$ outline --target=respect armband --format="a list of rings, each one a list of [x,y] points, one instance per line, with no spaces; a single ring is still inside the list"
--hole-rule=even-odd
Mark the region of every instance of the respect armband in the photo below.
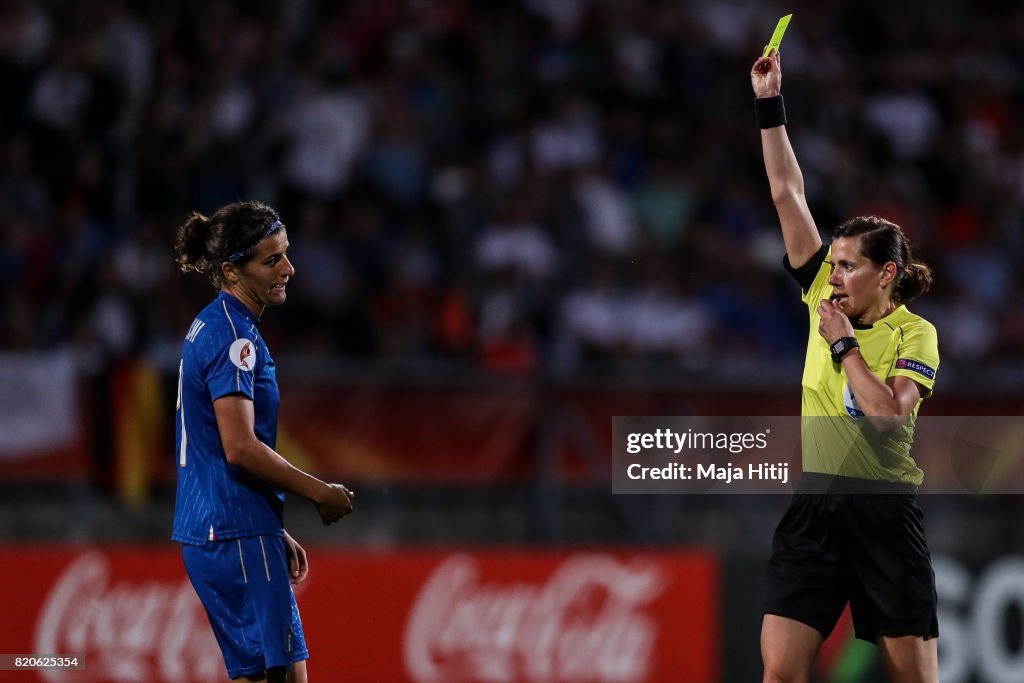
[[[754,100],[756,120],[759,128],[764,129],[772,128],[784,125],[787,123],[783,96],[780,94],[772,97],[758,98]]]

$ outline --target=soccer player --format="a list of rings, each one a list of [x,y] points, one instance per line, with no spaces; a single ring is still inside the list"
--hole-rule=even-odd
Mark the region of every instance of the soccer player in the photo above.
[[[289,243],[286,230],[275,210],[257,202],[239,202],[222,207],[208,218],[196,212],[179,228],[175,245],[176,258],[183,271],[202,273],[219,289],[219,296],[196,316],[185,336],[180,364],[176,416],[176,449],[178,476],[172,539],[181,543],[186,571],[208,615],[232,680],[306,682],[307,650],[291,583],[300,583],[309,572],[305,550],[283,529],[283,490],[313,502],[324,524],[331,524],[352,511],[352,492],[342,485],[326,483],[292,466],[275,451],[279,397],[275,364],[257,326],[264,308],[285,302],[287,284],[295,271],[287,255]]]
[[[939,361],[935,328],[903,305],[928,289],[932,278],[928,267],[912,258],[908,242],[898,225],[876,216],[856,217],[837,227],[830,247],[823,245],[805,199],[802,175],[786,132],[779,55],[775,50],[752,65],[751,76],[764,161],[786,248],[785,267],[801,285],[811,321],[802,382],[802,476],[796,493],[776,532],[768,572],[761,636],[765,681],[807,681],[820,646],[849,602],[857,637],[879,645],[890,680],[938,682],[936,594],[934,577],[915,491],[924,477],[910,453],[916,416],[922,399],[931,394]]]

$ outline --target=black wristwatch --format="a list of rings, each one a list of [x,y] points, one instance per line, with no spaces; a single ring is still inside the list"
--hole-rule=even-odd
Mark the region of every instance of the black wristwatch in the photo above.
[[[855,337],[841,337],[830,346],[832,360],[837,363],[841,362],[842,358],[850,351],[855,348],[859,348],[859,343]]]

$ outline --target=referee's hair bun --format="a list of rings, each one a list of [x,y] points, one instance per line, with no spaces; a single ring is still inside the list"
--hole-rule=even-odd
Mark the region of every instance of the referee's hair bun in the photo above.
[[[900,303],[908,303],[929,290],[933,280],[931,269],[921,261],[911,260],[895,284],[893,292],[893,299]]]

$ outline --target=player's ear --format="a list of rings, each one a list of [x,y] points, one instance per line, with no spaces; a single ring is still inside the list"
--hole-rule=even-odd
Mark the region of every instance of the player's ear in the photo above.
[[[226,261],[221,264],[221,271],[224,280],[232,284],[237,284],[239,280],[239,275],[235,264]]]

